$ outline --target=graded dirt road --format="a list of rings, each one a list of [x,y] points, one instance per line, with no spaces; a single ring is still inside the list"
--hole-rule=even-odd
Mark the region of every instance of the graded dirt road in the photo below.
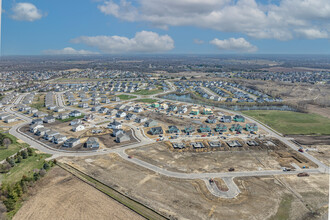
[[[58,167],[54,167],[38,184],[28,201],[25,202],[13,219],[16,220],[30,219],[37,220],[68,219],[72,220],[107,219],[121,220],[132,219],[144,219],[144,218],[112,199],[85,183]]]

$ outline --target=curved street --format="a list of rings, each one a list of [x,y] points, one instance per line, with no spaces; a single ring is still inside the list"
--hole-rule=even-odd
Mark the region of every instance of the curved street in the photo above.
[[[122,159],[157,173],[170,177],[182,179],[202,179],[205,183],[208,189],[214,196],[224,198],[234,198],[241,192],[234,181],[235,177],[282,175],[286,175],[291,174],[295,175],[301,172],[301,170],[297,170],[288,172],[284,172],[280,170],[247,171],[243,172],[231,172],[209,173],[182,173],[169,171],[136,158],[128,158],[128,155],[124,152],[128,149],[136,148],[148,144],[155,143],[155,141],[148,138],[141,133],[141,129],[139,130],[133,126],[129,126],[133,131],[134,135],[138,141],[138,143],[133,144],[115,149],[101,149],[96,151],[82,152],[60,150],[51,148],[45,144],[34,139],[20,131],[20,128],[25,125],[30,123],[32,119],[22,114],[16,112],[11,109],[13,106],[19,104],[25,95],[21,94],[14,102],[13,105],[8,106],[3,110],[18,117],[25,122],[13,126],[9,131],[10,134],[24,141],[32,147],[48,154],[52,154],[54,158],[62,156],[70,156],[74,157],[102,155],[102,154],[117,153]],[[272,136],[278,139],[294,150],[298,150],[298,147],[288,139],[284,137],[277,132],[260,122],[253,119],[253,118],[243,115],[247,118],[255,123],[261,128],[268,132]],[[315,169],[304,169],[304,172],[309,173],[329,173],[329,167],[306,152],[304,152],[304,156],[319,166]],[[209,178],[221,178],[227,186],[229,190],[227,191],[222,191],[217,187],[215,183],[210,183]],[[75,110],[75,108],[69,107],[64,104],[62,93],[56,93],[56,101],[57,105],[68,109]],[[156,97],[161,94],[155,94],[148,96],[142,96],[144,97],[153,98],[159,100],[165,100]],[[166,92],[161,93],[163,94],[175,91],[175,87],[170,83],[171,90]],[[229,111],[224,109],[216,108],[215,109],[234,114],[236,114],[236,112]],[[143,97],[138,95],[136,99]]]

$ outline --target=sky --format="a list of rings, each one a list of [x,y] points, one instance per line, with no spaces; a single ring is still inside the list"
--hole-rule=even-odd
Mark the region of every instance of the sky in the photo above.
[[[55,55],[70,54],[74,55],[97,54],[250,54],[330,54],[330,0],[324,0],[28,0],[24,1],[14,0],[2,0],[2,55]]]

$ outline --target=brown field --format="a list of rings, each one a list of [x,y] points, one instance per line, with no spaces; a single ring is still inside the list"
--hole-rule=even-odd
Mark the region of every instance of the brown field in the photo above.
[[[38,186],[34,189],[29,199],[24,203],[22,207],[14,217],[13,220],[31,219],[35,220],[54,219],[68,219],[72,220],[93,219],[120,219],[124,220],[129,219],[144,219],[134,212],[112,199],[58,167],[54,167],[47,175],[47,176],[38,182]]]
[[[158,144],[154,144],[127,150],[126,152],[130,155],[157,166],[176,172],[190,173],[195,172],[195,173],[204,172],[227,172],[229,168],[233,167],[237,171],[273,170],[279,169],[282,167],[292,167],[291,163],[294,163],[299,166],[313,167],[314,165],[304,158],[294,152],[282,147],[279,147],[275,150],[270,150],[268,151],[257,146],[256,149],[250,149],[246,147],[236,148],[230,148],[226,146],[216,151],[207,152],[208,149],[201,149],[197,151],[184,151],[172,150],[171,147],[165,144],[160,143]],[[295,156],[298,160],[296,160],[291,156]],[[203,146],[207,146],[205,142]]]
[[[59,159],[63,162],[68,162],[77,168],[102,181],[123,193],[139,201],[165,215],[172,219],[255,219],[259,220],[270,219],[279,212],[285,214],[286,219],[313,219],[305,217],[310,217],[312,211],[323,213],[324,207],[328,201],[328,175],[311,175],[310,177],[300,178],[295,176],[267,177],[252,177],[240,178],[234,179],[242,192],[236,199],[222,199],[212,196],[207,190],[203,181],[197,180],[185,180],[170,178],[160,175],[130,163],[115,155],[110,154],[101,156],[82,158],[67,158]],[[289,196],[290,205],[282,207],[280,204],[282,200]],[[217,184],[222,187],[221,180]]]
[[[319,160],[323,163],[327,165],[328,166],[330,166],[330,156],[329,158],[330,152],[330,145],[314,145],[310,148],[307,149],[311,149],[308,152],[308,153]]]
[[[266,81],[250,80],[236,79],[232,80],[242,85],[257,89],[273,96],[273,97],[280,96],[284,101],[297,106],[301,109],[306,111],[310,113],[315,113],[330,118],[330,101],[328,97],[330,93],[330,86],[317,84],[313,85],[309,84],[295,83],[294,84],[290,83],[278,82]]]

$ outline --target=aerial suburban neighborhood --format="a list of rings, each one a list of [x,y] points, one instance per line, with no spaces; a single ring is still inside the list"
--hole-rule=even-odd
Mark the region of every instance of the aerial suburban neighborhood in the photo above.
[[[72,1],[0,0],[0,220],[244,220],[329,220],[330,143],[330,0],[86,0]]]

